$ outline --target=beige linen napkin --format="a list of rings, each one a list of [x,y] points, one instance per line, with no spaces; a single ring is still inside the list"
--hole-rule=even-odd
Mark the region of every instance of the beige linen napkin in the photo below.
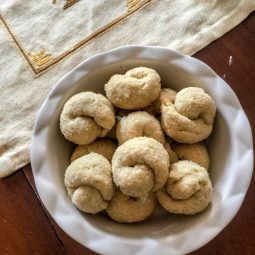
[[[96,53],[108,50],[112,48],[128,44],[165,46],[189,55],[193,54],[237,25],[249,15],[255,8],[255,0],[213,0],[209,1],[197,0],[182,1],[176,0],[86,0],[47,0],[43,1],[25,0],[9,0],[0,2],[0,141],[0,177],[7,176],[29,163],[29,147],[36,113],[50,90],[63,75],[72,69],[83,60]]]

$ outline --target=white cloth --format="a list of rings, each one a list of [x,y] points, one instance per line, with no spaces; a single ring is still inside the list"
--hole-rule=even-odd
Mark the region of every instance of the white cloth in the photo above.
[[[0,3],[0,102],[0,177],[7,176],[29,163],[29,147],[36,113],[50,90],[63,75],[72,69],[83,60],[92,55],[116,47],[129,44],[144,45],[156,45],[169,47],[186,54],[192,55],[237,25],[249,15],[255,8],[255,0],[214,0],[210,1],[196,0],[183,1],[175,0],[105,0],[79,0],[70,7],[64,10],[63,6],[66,2],[62,0],[53,1],[9,0]]]

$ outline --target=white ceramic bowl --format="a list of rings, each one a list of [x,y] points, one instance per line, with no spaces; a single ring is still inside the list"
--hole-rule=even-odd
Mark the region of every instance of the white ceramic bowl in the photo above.
[[[138,255],[145,254],[184,254],[192,251],[206,244],[218,234],[232,219],[240,208],[251,179],[253,167],[253,159],[252,136],[249,123],[236,96],[229,86],[206,65],[195,59],[165,48],[155,47],[125,46],[100,54],[86,60],[60,80],[48,97],[38,113],[33,135],[31,150],[31,162],[37,190],[42,201],[50,214],[64,231],[77,241],[100,254],[134,254]],[[63,177],[68,164],[73,145],[65,140],[59,129],[59,116],[65,102],[73,95],[82,91],[91,91],[103,93],[104,85],[113,74],[122,73],[129,69],[138,66],[146,66],[156,69],[161,76],[163,87],[169,87],[179,90],[188,86],[194,86],[201,87],[212,96],[216,103],[217,109],[217,115],[213,133],[208,142],[211,159],[210,175],[214,188],[214,192],[212,204],[205,212],[195,216],[175,216],[159,210],[147,221],[137,224],[122,224],[116,223],[101,215],[94,216],[85,214],[75,208],[68,197],[64,184]]]

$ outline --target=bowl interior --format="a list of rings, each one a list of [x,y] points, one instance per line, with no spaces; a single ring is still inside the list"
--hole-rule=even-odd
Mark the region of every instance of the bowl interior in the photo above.
[[[227,111],[222,106],[222,98],[218,98],[214,90],[218,81],[217,78],[212,78],[212,73],[202,70],[200,77],[194,70],[195,67],[191,66],[183,68],[179,63],[178,59],[169,60],[168,62],[153,60],[139,60],[130,58],[116,63],[100,66],[87,74],[79,78],[65,94],[62,98],[49,124],[47,144],[49,164],[52,168],[51,177],[59,192],[59,196],[64,198],[65,205],[72,214],[79,218],[81,226],[85,222],[102,233],[118,236],[118,238],[140,239],[149,238],[159,238],[163,236],[176,236],[183,231],[192,232],[192,228],[198,225],[203,225],[210,217],[222,217],[219,208],[222,208],[223,201],[228,189],[221,188],[230,173],[229,168],[230,157],[233,157],[233,150],[231,146],[231,127],[225,117]],[[66,191],[64,184],[64,173],[69,163],[70,156],[74,147],[70,142],[66,141],[60,132],[59,125],[59,116],[63,106],[67,99],[73,95],[82,91],[91,91],[104,94],[104,85],[114,73],[121,73],[138,66],[144,66],[153,68],[160,74],[162,81],[162,87],[169,87],[178,90],[190,86],[196,86],[205,89],[215,100],[217,107],[217,113],[213,133],[207,141],[211,161],[210,170],[209,170],[214,189],[213,202],[205,212],[192,217],[188,216],[179,216],[169,214],[159,208],[147,221],[137,224],[120,224],[110,220],[105,214],[97,215],[89,215],[81,212],[72,205]]]

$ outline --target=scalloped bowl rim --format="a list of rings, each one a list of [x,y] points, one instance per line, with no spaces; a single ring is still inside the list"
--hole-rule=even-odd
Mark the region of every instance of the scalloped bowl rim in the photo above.
[[[162,254],[182,254],[194,251],[207,243],[211,240],[227,226],[237,213],[243,201],[251,180],[253,169],[253,149],[251,128],[248,120],[236,96],[233,91],[209,66],[198,60],[167,48],[152,46],[123,46],[88,58],[67,74],[61,79],[51,91],[49,95],[38,112],[33,133],[30,155],[35,182],[38,193],[45,207],[50,214],[61,228],[74,239],[83,245],[99,253],[108,254],[118,254],[118,250],[122,250],[124,254],[129,254],[131,251],[137,254],[155,254],[155,252]],[[195,242],[191,242],[188,237],[191,232],[179,234],[177,244],[168,236],[159,237],[154,240],[149,238],[137,239],[118,236],[111,234],[107,234],[102,230],[92,226],[85,221],[79,226],[72,215],[70,216],[63,206],[64,199],[61,192],[57,194],[54,184],[50,181],[51,175],[50,170],[52,163],[49,158],[47,145],[49,139],[48,135],[49,129],[48,125],[52,118],[57,107],[63,102],[65,93],[71,90],[73,85],[80,80],[96,67],[106,65],[113,65],[130,58],[146,61],[169,61],[174,58],[174,64],[178,67],[183,68],[195,73],[201,74],[203,80],[209,84],[211,79],[218,84],[215,89],[220,88],[223,92],[222,100],[225,101],[226,107],[232,104],[232,110],[238,120],[232,122],[238,127],[230,131],[238,137],[234,140],[232,145],[235,149],[235,153],[242,155],[238,169],[245,167],[246,171],[236,191],[233,182],[240,180],[239,174],[230,178],[228,182],[229,190],[225,193],[229,195],[221,199],[236,199],[231,209],[224,209],[227,214],[225,218],[219,218],[219,225],[211,226],[207,226],[212,219],[203,222],[204,226],[208,231],[201,236],[199,227],[192,229],[192,236],[199,236],[199,241]],[[237,147],[242,143],[242,150]],[[224,98],[225,93],[229,96]],[[69,220],[74,226],[70,225]],[[239,126],[243,127],[241,131]]]

